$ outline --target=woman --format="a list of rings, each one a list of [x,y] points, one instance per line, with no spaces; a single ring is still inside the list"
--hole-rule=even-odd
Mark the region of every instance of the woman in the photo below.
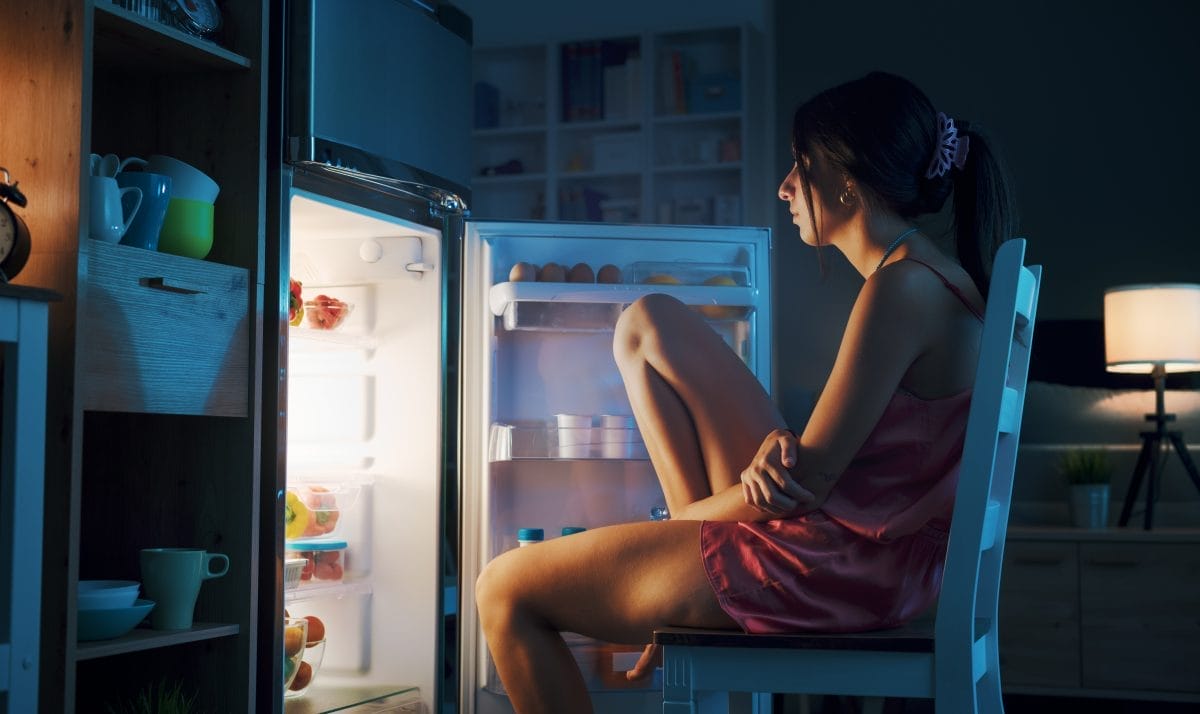
[[[655,627],[675,625],[763,632],[865,630],[899,625],[926,609],[938,592],[982,324],[991,258],[1013,225],[1009,191],[999,164],[984,137],[936,111],[922,92],[902,77],[874,73],[821,93],[796,109],[792,132],[794,165],[778,189],[805,244],[836,247],[865,278],[850,316],[832,372],[802,433],[792,433],[753,375],[694,311],[665,295],[648,295],[628,307],[617,324],[613,349],[634,413],[667,500],[671,520],[611,526],[503,554],[487,566],[477,582],[477,600],[483,630],[505,688],[518,712],[590,712],[585,683],[559,633],[569,631],[616,643],[646,643]],[[958,261],[946,256],[911,221],[940,209],[953,192]],[[642,677],[654,666],[651,647],[629,676]]]

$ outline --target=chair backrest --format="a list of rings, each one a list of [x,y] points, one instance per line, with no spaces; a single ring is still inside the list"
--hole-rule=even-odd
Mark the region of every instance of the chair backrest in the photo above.
[[[972,667],[975,682],[983,675],[982,667],[996,673],[995,650],[997,609],[1004,542],[1006,536],[1030,354],[1041,276],[1041,266],[1024,267],[1025,239],[1011,239],[1001,245],[994,262],[985,315],[976,377],[970,406],[941,592],[937,607],[935,627],[935,655],[939,672]],[[983,646],[992,637],[991,647]]]

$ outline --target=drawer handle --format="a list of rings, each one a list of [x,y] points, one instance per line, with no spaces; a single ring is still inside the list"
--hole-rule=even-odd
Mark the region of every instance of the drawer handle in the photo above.
[[[139,279],[139,284],[143,286],[151,289],[180,294],[192,295],[195,294],[203,294],[207,291],[200,287],[176,281],[172,283],[168,283],[166,279],[162,277],[147,277]]]

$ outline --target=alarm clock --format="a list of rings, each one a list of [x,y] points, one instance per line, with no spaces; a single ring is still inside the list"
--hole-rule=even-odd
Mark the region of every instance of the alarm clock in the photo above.
[[[3,180],[0,184],[0,282],[8,282],[18,274],[25,265],[31,251],[31,241],[28,228],[22,218],[13,211],[12,204],[23,208],[27,202],[26,197],[18,190],[16,181],[10,181],[10,176],[7,170],[0,166],[0,171],[3,175]]]

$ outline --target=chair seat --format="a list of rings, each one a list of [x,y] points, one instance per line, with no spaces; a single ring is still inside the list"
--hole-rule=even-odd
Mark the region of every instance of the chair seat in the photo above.
[[[934,632],[931,624],[911,624],[896,628],[856,633],[833,634],[829,633],[754,634],[738,631],[691,628],[663,628],[655,630],[653,640],[655,644],[666,646],[696,646],[758,649],[843,650],[889,652],[930,653],[934,652]]]

